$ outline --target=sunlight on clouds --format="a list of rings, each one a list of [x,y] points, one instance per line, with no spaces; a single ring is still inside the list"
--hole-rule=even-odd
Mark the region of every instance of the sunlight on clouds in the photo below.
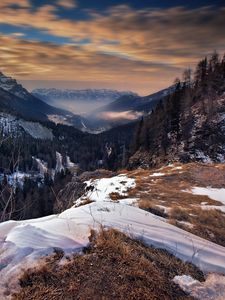
[[[67,9],[76,7],[76,1],[68,0],[51,1],[51,5],[44,5],[39,7],[34,11],[30,12],[30,2],[26,0],[19,1],[20,8],[19,12],[11,7],[16,1],[0,1],[0,23],[18,26],[18,30],[10,37],[0,36],[1,43],[0,47],[1,57],[8,60],[1,63],[5,70],[13,74],[20,74],[24,73],[32,79],[39,79],[41,74],[51,80],[62,80],[67,78],[71,80],[113,82],[120,81],[127,86],[134,86],[139,92],[144,90],[155,91],[170,84],[173,80],[184,68],[193,66],[200,57],[208,54],[215,49],[219,51],[224,50],[225,37],[222,30],[225,26],[225,8],[204,7],[193,9],[178,7],[167,9],[155,9],[135,10],[127,5],[117,6],[107,10],[103,13],[90,12],[91,18],[87,20],[73,20],[59,17],[57,13],[60,5]],[[42,32],[57,37],[69,38],[70,42],[60,46],[29,41],[23,40],[19,29],[31,27]],[[28,65],[23,65],[26,60]],[[82,44],[82,40],[88,42]],[[4,47],[9,47],[8,51]]]
[[[98,114],[98,118],[100,119],[107,120],[114,120],[114,121],[123,119],[124,120],[131,120],[129,121],[135,120],[143,115],[143,113],[139,112],[141,113],[130,111],[119,112],[107,111],[108,112],[103,112]]]
[[[64,8],[69,9],[77,7],[77,2],[74,0],[58,0],[57,4],[60,6],[62,6]]]
[[[25,8],[29,8],[30,7],[30,3],[29,0],[21,0],[17,1],[13,0],[1,0],[0,3],[0,8],[7,8],[12,6],[15,5],[19,7]]]

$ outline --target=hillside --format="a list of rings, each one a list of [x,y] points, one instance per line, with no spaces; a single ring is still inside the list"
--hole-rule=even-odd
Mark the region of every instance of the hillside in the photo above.
[[[0,272],[1,292],[10,299],[11,291],[15,294],[13,299],[33,299],[43,299],[47,295],[53,299],[62,299],[66,294],[66,299],[72,299],[81,287],[85,288],[79,299],[102,296],[108,299],[121,299],[127,291],[145,299],[173,299],[191,296],[195,299],[209,299],[213,295],[214,299],[221,299],[224,295],[225,275],[224,243],[221,222],[224,222],[224,215],[220,209],[224,207],[223,199],[224,195],[224,182],[219,180],[224,177],[224,166],[216,165],[212,166],[196,165],[173,165],[157,170],[138,170],[130,172],[123,172],[105,177],[87,180],[83,194],[74,201],[75,205],[59,214],[31,220],[6,222],[0,224],[1,233],[0,250],[4,249],[1,258],[4,266]],[[180,212],[175,214],[176,205],[172,193],[179,195],[178,201],[189,192],[193,206],[184,201],[181,208],[186,215]],[[156,282],[153,275],[159,276],[157,282],[164,281],[163,286],[156,291]],[[205,178],[211,179],[210,184],[214,191],[214,196],[206,186]],[[223,198],[213,199],[216,194],[215,190],[220,191]],[[113,231],[101,231],[111,228],[117,229],[126,235]],[[196,186],[203,189],[195,194],[194,190]],[[167,209],[168,216],[162,214],[163,208]],[[175,206],[173,210],[168,208],[169,202]],[[174,189],[167,189],[164,183],[170,185]],[[96,238],[93,230],[100,231]],[[108,293],[110,285],[113,295]],[[148,284],[155,287],[148,290]],[[20,278],[20,289],[17,279]],[[193,203],[198,211],[196,216],[196,212]],[[65,284],[61,283],[62,277]],[[161,187],[161,191],[155,192]]]
[[[0,299],[28,300],[63,299],[124,299],[129,293],[129,299],[166,300],[180,299],[219,300],[224,299],[225,281],[225,185],[224,181],[225,175],[225,60],[214,54],[211,58],[202,60],[197,66],[194,79],[187,70],[183,81],[178,81],[170,92],[161,92],[162,98],[155,98],[157,105],[143,118],[98,134],[85,133],[71,126],[38,119],[34,120],[28,119],[12,111],[2,110],[0,114],[0,222]],[[17,96],[3,89],[12,104]],[[24,104],[27,96],[15,100]],[[2,101],[2,105],[7,105],[7,101]]]
[[[200,61],[195,71],[195,76],[193,81],[189,76],[184,83],[177,82],[175,91],[162,102],[159,103],[150,116],[148,116],[139,122],[134,139],[133,144],[132,155],[129,162],[130,167],[140,166],[153,166],[175,161],[187,162],[191,161],[214,162],[225,162],[225,121],[224,117],[225,113],[225,58],[221,59],[215,52],[209,60],[205,59]]]

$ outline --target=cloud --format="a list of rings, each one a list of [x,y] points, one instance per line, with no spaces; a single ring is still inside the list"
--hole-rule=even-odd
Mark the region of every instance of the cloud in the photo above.
[[[223,31],[225,27],[225,8],[204,7],[193,9],[178,7],[167,9],[145,9],[135,10],[127,5],[113,7],[102,13],[90,12],[90,18],[86,20],[75,20],[59,18],[57,14],[58,8],[55,4],[42,6],[31,12],[29,6],[29,1],[23,0],[19,12],[9,6],[15,1],[2,1],[0,7],[5,7],[0,10],[0,23],[13,25],[19,28],[26,27],[33,27],[43,32],[53,36],[69,38],[72,45],[59,46],[29,41],[21,42],[17,39],[7,41],[0,48],[1,53],[6,57],[16,56],[17,63],[22,65],[13,67],[12,59],[4,63],[6,70],[12,71],[19,68],[31,77],[35,78],[41,74],[49,79],[62,79],[61,77],[77,80],[110,82],[133,88],[139,91],[155,91],[170,84],[177,75],[182,72],[183,68],[194,66],[197,61],[214,50],[224,51],[225,39]],[[69,7],[77,3],[74,1],[60,1],[61,5]],[[78,42],[85,39],[90,41],[86,45],[80,46]],[[11,54],[2,48],[10,44]],[[26,52],[27,59],[23,58]],[[28,63],[25,67],[24,61]],[[38,72],[35,77],[34,72]]]
[[[18,1],[12,0],[1,0],[0,4],[0,8],[9,8],[13,6],[19,7],[22,8],[28,8],[30,7],[30,3],[29,0],[22,0]]]
[[[108,120],[114,121],[119,120],[131,120],[129,121],[135,120],[143,115],[142,113],[138,112],[131,111],[117,112],[110,111],[106,112],[103,112],[98,114],[98,117],[99,119]]]
[[[77,7],[77,2],[74,0],[58,0],[57,4],[62,7],[66,9],[71,9]]]

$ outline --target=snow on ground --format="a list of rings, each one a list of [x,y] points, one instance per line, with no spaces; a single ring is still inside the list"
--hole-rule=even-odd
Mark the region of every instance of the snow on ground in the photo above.
[[[87,186],[86,189],[87,192],[81,197],[76,201],[75,206],[79,206],[83,202],[88,199],[95,202],[110,201],[112,201],[110,197],[111,192],[112,193],[116,193],[118,194],[118,198],[121,197],[121,201],[126,204],[132,204],[136,202],[137,200],[136,198],[128,199],[126,198],[127,196],[127,191],[132,188],[136,187],[135,179],[131,178],[129,178],[124,174],[120,174],[120,175],[112,177],[113,178],[105,178],[86,181],[85,182]],[[125,197],[126,199],[122,199]]]
[[[190,261],[200,267],[203,271],[210,272],[220,272],[225,274],[225,248],[205,240],[182,230],[161,220],[154,215],[138,208],[119,203],[107,202],[94,202],[84,206],[71,208],[58,215],[54,215],[38,219],[22,221],[12,221],[0,223],[0,300],[5,290],[6,285],[14,288],[21,270],[39,263],[39,258],[52,252],[54,248],[61,248],[67,253],[79,251],[89,243],[90,228],[97,229],[102,226],[106,228],[112,227],[121,231],[129,235],[134,238],[140,238],[148,245],[166,249],[181,259]]]
[[[18,120],[18,122],[19,126],[23,128],[25,132],[32,136],[33,138],[38,139],[48,140],[53,140],[53,135],[52,130],[45,127],[39,123],[37,122],[30,122],[22,120]]]
[[[225,188],[216,188],[206,187],[208,188],[200,187],[193,187],[191,190],[192,193],[196,195],[205,195],[212,199],[220,202],[225,205]]]
[[[202,187],[194,187],[189,190],[184,190],[184,192],[188,192],[197,195],[204,195],[209,197],[210,199],[215,200],[221,202],[222,205],[221,206],[215,205],[206,205],[207,203],[202,202],[201,204],[201,208],[207,210],[212,209],[216,209],[221,211],[225,213],[225,188],[216,188],[206,187],[208,188]]]
[[[164,213],[170,213],[168,212],[172,209],[171,208],[161,205],[155,205],[158,207],[163,210]]]
[[[127,198],[127,191],[131,188],[135,188],[135,180],[123,174],[110,178],[105,178],[87,181],[87,190],[83,197],[79,198],[79,203],[88,198],[95,202],[79,207],[75,206],[58,215],[54,215],[42,218],[22,221],[9,221],[0,224],[0,299],[11,299],[6,297],[7,289],[15,291],[18,286],[18,279],[24,269],[32,267],[40,263],[42,258],[53,252],[55,248],[59,248],[63,249],[65,253],[80,252],[83,248],[89,244],[90,229],[109,228],[114,228],[129,235],[133,238],[141,239],[148,245],[152,245],[158,248],[162,248],[167,250],[183,260],[192,262],[205,272],[213,272],[225,274],[225,248],[196,236],[168,223],[163,219],[139,208],[130,205],[135,199]],[[110,194],[117,192],[123,199],[118,202],[113,202],[110,198]]]
[[[72,162],[69,156],[66,156],[66,166],[69,170],[70,169],[76,166],[75,163]]]
[[[0,174],[0,181],[1,183],[4,179],[4,176],[6,176],[8,184],[13,187],[16,188],[17,186],[22,187],[23,187],[24,182],[26,178],[30,178],[31,176],[30,174],[22,172],[18,170],[11,174],[9,174],[3,175],[5,174]]]
[[[46,140],[48,139],[52,140],[54,136],[53,135],[52,130],[45,127],[44,126],[37,122],[32,122],[23,120],[9,114],[4,113],[0,113],[0,129],[2,132],[4,137],[7,136],[11,135],[15,136],[21,133],[21,129],[25,130],[24,131],[35,139],[41,139]]]
[[[164,176],[165,174],[166,173],[157,172],[152,174],[151,173],[150,177],[155,177]]]
[[[193,279],[190,275],[175,276],[173,280],[174,282],[180,286],[182,290],[189,294],[193,297],[197,299],[204,300],[224,300],[225,298],[225,276],[220,275],[216,274],[212,274],[208,275],[205,282],[198,282],[200,281]]]
[[[204,163],[211,164],[212,162],[211,158],[207,155],[205,155],[203,151],[199,150],[196,150],[195,154],[195,158],[199,159],[200,160]]]
[[[192,228],[195,226],[189,222],[183,221],[177,221],[179,224],[187,226],[191,228]]]

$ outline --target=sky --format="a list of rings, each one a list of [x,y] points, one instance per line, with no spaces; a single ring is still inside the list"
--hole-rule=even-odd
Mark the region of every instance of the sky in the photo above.
[[[176,77],[180,76],[185,68],[193,68],[200,59],[216,50],[221,54],[225,52],[225,1],[190,0],[186,1],[170,0],[135,0],[131,1],[117,0],[49,0],[0,0],[0,70],[7,75],[13,76],[21,82],[29,89],[44,87],[73,88],[79,89],[88,88],[109,88],[121,90],[131,90],[142,95],[146,95],[171,85]]]

